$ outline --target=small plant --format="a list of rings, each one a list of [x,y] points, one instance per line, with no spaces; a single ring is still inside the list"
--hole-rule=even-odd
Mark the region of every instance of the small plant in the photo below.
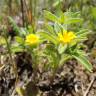
[[[60,17],[58,17],[48,11],[44,11],[44,15],[47,22],[48,20],[52,22],[52,24],[51,25],[47,23],[44,25],[45,29],[46,30],[40,30],[42,31],[38,33],[40,34],[43,39],[44,37],[44,41],[47,41],[46,46],[46,52],[45,52],[49,59],[50,57],[50,60],[53,60],[51,65],[53,68],[54,69],[58,68],[62,63],[63,65],[65,61],[69,59],[74,58],[82,64],[83,64],[84,67],[91,72],[92,72],[92,66],[90,62],[88,60],[86,54],[83,50],[80,49],[82,49],[83,41],[87,39],[87,34],[89,34],[89,30],[85,29],[84,30],[81,26],[82,22],[82,18],[81,20],[80,15],[79,13],[68,12],[62,13],[61,12]],[[71,28],[73,25],[77,27],[74,29]],[[77,23],[78,25],[78,26],[76,25]],[[71,29],[73,30],[70,30]]]
[[[39,65],[43,65],[42,69],[43,71],[41,73],[45,70],[53,72],[52,73],[50,77],[50,83],[52,83],[54,79],[56,73],[61,66],[67,61],[72,59],[76,59],[78,61],[90,72],[92,72],[92,64],[88,61],[87,56],[87,55],[84,50],[81,49],[85,46],[83,43],[83,41],[87,40],[87,35],[89,34],[89,30],[82,27],[83,20],[81,18],[79,12],[74,13],[69,11],[64,13],[60,13],[60,16],[57,16],[48,11],[44,11],[44,15],[45,19],[44,25],[42,29],[43,30],[38,30],[35,32],[34,32],[32,27],[30,26],[29,26],[26,28],[18,28],[18,27],[12,19],[13,18],[8,17],[10,22],[12,26],[16,32],[15,40],[14,43],[9,42],[7,36],[6,31],[4,34],[4,40],[6,40],[2,43],[1,41],[1,44],[6,43],[8,51],[10,57],[10,61],[16,77],[16,81],[15,86],[17,93],[23,96],[22,87],[18,87],[17,84],[19,80],[18,76],[18,72],[17,67],[12,56],[14,54],[20,52],[24,52],[30,54],[30,59],[32,59],[32,61],[31,61],[34,74],[32,78],[35,85],[39,81],[38,72],[41,66],[39,68]],[[23,61],[26,62],[26,60]]]
[[[52,68],[53,72],[56,73],[57,69],[68,60],[73,58],[80,62],[88,71],[92,72],[92,66],[90,62],[88,61],[86,53],[82,50],[83,45],[83,41],[87,39],[87,35],[89,34],[89,30],[82,28],[83,19],[80,16],[79,12],[76,12],[76,13],[68,11],[69,12],[61,13],[58,17],[50,12],[48,11],[44,11],[44,15],[45,19],[44,27],[43,29],[38,31],[34,33],[31,26],[22,30],[21,29],[21,33],[23,33],[23,35],[20,34],[20,36],[16,36],[15,39],[17,43],[17,46],[16,43],[14,47],[14,43],[13,45],[13,53],[15,49],[15,53],[16,52],[24,50],[30,53],[31,53],[33,60],[34,64],[34,68],[38,68],[38,64],[39,62],[40,64],[45,57],[47,61],[45,67],[48,69]],[[18,31],[19,33],[20,31],[20,30]],[[43,45],[42,47],[40,46]],[[73,27],[74,26],[76,27]]]

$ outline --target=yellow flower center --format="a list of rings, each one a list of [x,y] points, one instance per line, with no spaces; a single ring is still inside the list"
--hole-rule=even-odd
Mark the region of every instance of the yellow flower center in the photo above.
[[[58,36],[59,41],[62,43],[70,43],[74,38],[75,40],[76,36],[73,32],[69,31],[71,32],[64,31],[63,33],[59,33]]]
[[[26,44],[31,45],[37,44],[39,41],[39,37],[34,34],[30,34],[26,36],[26,41],[25,39]]]

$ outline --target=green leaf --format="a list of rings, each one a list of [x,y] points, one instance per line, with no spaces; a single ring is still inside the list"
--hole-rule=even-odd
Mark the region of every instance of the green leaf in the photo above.
[[[55,16],[55,15],[48,11],[44,10],[44,17],[49,20],[53,22],[58,22],[58,17]]]
[[[63,26],[57,23],[54,24],[54,29],[56,33],[61,32],[63,30]]]
[[[44,29],[50,33],[50,34],[55,35],[56,35],[53,28],[50,24],[45,24],[44,27]]]
[[[16,46],[12,46],[11,49],[12,54],[13,53],[22,52],[23,50],[23,48],[19,46],[20,47]]]
[[[12,17],[8,16],[9,21],[11,24],[16,33],[16,34],[20,34],[20,30],[16,23],[13,19]]]
[[[87,33],[85,34],[89,33],[88,29],[80,29],[80,31],[75,33],[77,34],[75,35],[79,35],[83,34]]]
[[[87,56],[87,53],[86,55],[85,51],[78,49],[80,50],[76,50],[78,54],[82,54],[83,56]]]
[[[75,34],[79,37],[78,38],[82,37],[80,38],[85,37],[90,33],[87,29],[82,29],[84,30],[81,30]]]
[[[32,26],[28,26],[28,32],[29,34],[33,33],[33,27]]]
[[[87,37],[79,37],[75,39],[75,41],[80,42],[84,41],[88,39]]]
[[[28,33],[29,35],[29,33],[26,28],[20,28],[20,32],[19,35],[23,37],[27,35]]]
[[[59,21],[62,25],[66,19],[66,17],[63,12],[60,14],[60,15]]]
[[[60,44],[58,48],[58,50],[59,54],[60,54],[64,53],[67,47],[67,44],[64,45]]]
[[[71,58],[71,56],[67,54],[62,54],[61,59],[59,63],[59,67],[60,66],[66,62],[67,60]]]
[[[18,36],[15,37],[16,42],[20,43],[21,44],[25,43],[24,42],[24,39]]]
[[[88,71],[92,72],[92,65],[87,59],[84,55],[80,54],[76,54],[72,55],[75,59],[79,61]]]
[[[65,13],[63,14],[69,18],[80,18],[80,12],[71,12],[69,9],[67,12],[63,12]]]
[[[68,18],[65,23],[66,24],[71,24],[78,23],[82,22],[82,19],[80,18]]]
[[[56,36],[53,35],[48,33],[49,32],[39,32],[38,34],[42,36],[40,37],[51,42],[57,45],[57,40]]]

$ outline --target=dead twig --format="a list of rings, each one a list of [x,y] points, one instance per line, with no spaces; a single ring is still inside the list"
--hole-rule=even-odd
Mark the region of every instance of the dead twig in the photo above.
[[[95,80],[95,77],[93,77],[87,89],[84,94],[84,96],[88,96],[88,94]]]

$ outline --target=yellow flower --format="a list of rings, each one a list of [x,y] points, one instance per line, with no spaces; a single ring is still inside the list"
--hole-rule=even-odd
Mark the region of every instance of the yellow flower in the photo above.
[[[70,43],[72,40],[76,38],[76,36],[73,32],[69,31],[71,32],[64,31],[63,33],[59,33],[58,36],[59,41],[64,44],[66,43]]]
[[[26,36],[26,41],[25,39],[26,44],[30,45],[34,45],[39,43],[39,37],[37,35],[33,34],[30,34]]]

